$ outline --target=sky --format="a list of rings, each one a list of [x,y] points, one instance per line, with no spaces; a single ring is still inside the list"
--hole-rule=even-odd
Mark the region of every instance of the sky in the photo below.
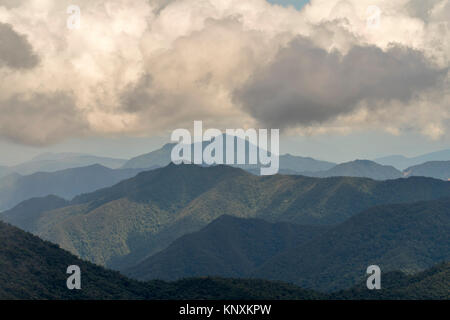
[[[306,4],[310,1],[308,0],[269,0],[270,3],[279,4],[285,6],[293,6],[297,9],[299,10],[303,8],[305,4]]]
[[[171,132],[178,128],[192,129],[194,120],[202,120],[208,128],[275,128],[281,130],[281,151],[338,162],[364,158],[370,159],[391,154],[416,155],[450,147],[450,40],[450,0],[314,0],[308,1],[218,0],[0,0],[0,165],[9,165],[24,161],[42,152],[80,152],[124,158],[148,152],[169,141]]]

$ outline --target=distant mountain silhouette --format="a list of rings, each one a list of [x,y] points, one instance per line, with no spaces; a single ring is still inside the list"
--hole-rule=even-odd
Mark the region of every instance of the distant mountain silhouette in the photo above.
[[[400,170],[403,170],[409,167],[431,161],[450,161],[450,149],[445,149],[447,150],[443,150],[409,158],[401,155],[393,155],[375,159],[376,162],[385,165],[390,165],[395,167]]]
[[[450,181],[450,161],[432,161],[419,165],[418,165],[405,169],[404,174],[406,176],[423,176],[432,177],[437,179],[441,179]]]
[[[80,167],[84,167],[99,164],[106,167],[114,169],[121,167],[127,160],[94,156],[86,154],[72,153],[45,153],[35,157],[30,161],[25,162],[21,164],[4,168],[9,173],[17,173],[23,175],[29,175],[38,172],[51,172]],[[1,169],[0,167],[0,178],[1,176]]]
[[[297,174],[304,171],[309,171],[313,172],[331,169],[335,164],[330,162],[322,161],[307,157],[294,156],[289,154],[284,155],[280,155],[279,162],[281,172],[292,174]],[[171,161],[171,154],[173,147],[177,144],[171,143],[173,144],[166,144],[161,148],[152,152],[131,159],[126,163],[124,164],[123,168],[147,168],[153,166],[160,166],[160,167],[168,165]],[[234,165],[233,166],[238,167],[255,174],[259,174],[259,165]],[[226,137],[224,134],[224,148],[223,152],[224,156],[223,160],[225,164],[226,150]],[[248,155],[249,142],[245,141],[245,148]],[[208,142],[202,142],[202,151],[208,144]],[[235,145],[235,152],[237,149],[237,139]],[[191,150],[193,150],[193,145],[191,145]],[[193,157],[190,162],[193,163]]]
[[[153,166],[158,166],[163,167],[168,165],[171,161],[171,152],[173,148],[176,144],[168,143],[161,148],[151,152],[132,158],[125,163],[121,168],[147,168]]]
[[[25,200],[30,198],[46,196],[51,194],[68,199],[70,199],[77,195],[113,185],[121,180],[135,176],[141,170],[131,169],[118,169],[114,170],[98,165],[90,165],[92,166],[69,169],[53,172],[40,172],[25,176],[21,176],[17,174],[7,176],[0,179],[0,210],[8,209]]]
[[[330,162],[317,160],[309,157],[305,157],[295,156],[289,154],[285,154],[280,156],[280,170],[288,170],[299,173],[306,171],[315,172],[327,170],[332,168],[337,164]]]
[[[379,181],[363,178],[337,177],[323,179],[300,176],[279,175],[263,177],[255,176],[240,169],[224,166],[202,167],[191,165],[172,165],[163,168],[141,173],[134,177],[123,181],[111,187],[75,197],[68,206],[42,213],[32,228],[37,235],[56,243],[85,259],[120,270],[133,266],[170,245],[173,241],[186,234],[197,231],[224,214],[247,218],[258,218],[273,222],[285,222],[301,224],[327,225],[340,223],[352,216],[375,205],[437,199],[446,196],[450,196],[450,182],[428,178],[416,177],[405,179]],[[19,222],[21,216],[30,214],[14,208]]]
[[[375,162],[367,160],[356,160],[350,162],[339,164],[332,168],[326,171],[317,172],[313,173],[305,173],[305,175],[320,177],[334,177],[338,176],[357,177],[363,177],[370,178],[376,180],[380,180],[397,179],[403,177],[402,173],[393,167],[389,166],[381,165]]]

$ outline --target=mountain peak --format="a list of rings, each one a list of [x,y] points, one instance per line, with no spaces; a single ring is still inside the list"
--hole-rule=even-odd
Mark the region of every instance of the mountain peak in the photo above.
[[[356,177],[365,177],[370,178],[376,180],[380,180],[397,179],[403,177],[403,173],[391,166],[381,165],[373,161],[369,160],[361,159],[348,162],[339,164],[329,170],[322,172],[320,176],[325,177],[341,176]]]

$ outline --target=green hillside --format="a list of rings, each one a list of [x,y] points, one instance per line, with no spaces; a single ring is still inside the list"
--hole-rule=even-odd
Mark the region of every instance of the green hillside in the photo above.
[[[211,278],[197,279],[188,279],[172,283],[154,281],[145,283],[128,279],[116,272],[107,270],[103,268],[81,260],[57,246],[16,228],[0,222],[0,296],[0,300],[23,299],[78,299],[186,299],[307,299],[313,299],[324,298],[324,295],[305,290],[292,285],[275,282],[252,280],[215,279]],[[68,290],[66,286],[67,275],[66,270],[69,265],[78,265],[81,270],[81,290]]]
[[[136,281],[129,280],[116,272],[110,271],[81,260],[53,244],[42,240],[37,237],[9,225],[0,222],[0,299],[134,299],[146,297],[147,287]],[[81,268],[82,284],[82,290],[68,290],[66,286],[67,275],[66,270],[69,265],[77,265]]]
[[[87,260],[121,270],[134,265],[166,247],[172,242],[185,234],[197,231],[224,214],[247,218],[260,218],[272,222],[287,222],[308,225],[327,225],[340,223],[362,210],[381,204],[434,199],[450,195],[450,182],[418,177],[407,179],[380,181],[362,178],[339,177],[322,179],[299,176],[286,176],[280,175],[261,177],[252,175],[242,170],[225,166],[205,167],[190,165],[170,166],[142,173],[133,178],[121,182],[115,186],[77,197],[68,206],[42,213],[34,225],[27,227],[38,235]],[[29,215],[27,209],[22,212],[15,210],[16,222],[22,214]],[[9,222],[11,218],[2,218]]]
[[[280,280],[294,283],[303,287],[329,291],[337,290],[352,286],[366,277],[366,268],[370,265],[378,265],[383,272],[398,270],[410,273],[423,270],[440,262],[450,260],[450,198],[447,199],[409,204],[387,205],[372,208],[353,217],[336,227],[307,243],[288,250],[268,260],[253,276],[259,278]]]
[[[32,198],[28,200],[22,202],[18,205],[12,209],[4,212],[0,213],[0,219],[4,220],[13,225],[20,226],[21,229],[26,231],[33,232],[35,231],[35,227],[42,216],[42,213],[63,207],[68,206],[70,202],[62,198],[52,195],[40,198]]]
[[[235,277],[244,278],[270,258],[282,251],[308,241],[330,228],[322,226],[303,226],[286,223],[277,223],[273,224],[259,219],[245,219],[229,216],[222,216],[200,231],[183,236],[171,244],[168,248],[137,265],[125,271],[125,274],[133,278],[144,280],[154,279],[173,280],[190,277],[206,276]]]
[[[96,300],[107,299],[202,300],[208,299],[213,300],[261,300],[276,299],[299,300],[322,299],[359,299],[364,298],[377,299],[381,296],[369,296],[362,286],[331,295],[327,295],[303,289],[291,284],[259,280],[213,278],[186,279],[175,282],[152,281],[146,283],[128,279],[120,274],[81,260],[57,246],[14,227],[0,222],[0,300],[21,299],[92,299]],[[387,274],[382,279],[382,298],[395,299],[448,299],[450,263],[446,263],[411,277],[396,273],[391,276]],[[66,286],[67,275],[66,270],[69,265],[78,265],[81,270],[81,290],[68,290]]]

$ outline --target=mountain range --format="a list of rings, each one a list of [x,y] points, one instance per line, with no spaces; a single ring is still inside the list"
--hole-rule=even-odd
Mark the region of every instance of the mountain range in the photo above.
[[[223,214],[245,218],[257,218],[272,222],[284,222],[307,225],[331,225],[341,223],[358,213],[377,205],[438,199],[450,195],[450,182],[420,177],[382,181],[363,178],[337,177],[324,179],[299,176],[278,175],[263,177],[255,176],[240,169],[224,166],[202,167],[191,165],[172,165],[163,168],[141,173],[114,186],[76,197],[66,206],[37,214],[32,205],[17,207],[0,215],[1,219],[23,227],[18,221],[24,221],[20,217],[37,215],[32,224],[27,224],[27,230],[55,243],[84,259],[119,270],[125,270],[166,248],[174,241],[183,235],[200,230]]]
[[[365,177],[370,178],[376,180],[382,180],[397,179],[403,177],[403,173],[391,166],[381,165],[375,162],[368,160],[356,160],[349,162],[339,164],[325,171],[311,172],[303,172],[302,174],[309,176],[326,178],[327,177],[336,177],[340,176],[355,177]]]
[[[450,149],[445,149],[447,150],[442,150],[414,157],[406,157],[402,155],[394,155],[378,158],[374,160],[376,162],[380,164],[393,166],[400,170],[403,170],[409,167],[413,166],[427,162],[434,161],[450,161]]]
[[[7,224],[0,222],[0,273],[0,300],[22,299],[52,299],[65,300],[94,299],[98,300],[121,299],[135,300],[204,299],[324,299],[325,295],[307,290],[288,284],[258,280],[216,279],[209,278],[199,279],[189,279],[172,283],[160,281],[155,281],[144,283],[129,279],[116,272],[111,271],[82,260],[55,245]],[[79,266],[81,271],[81,290],[67,290],[66,281],[69,276],[66,272],[69,265]]]
[[[378,180],[394,179],[404,176],[410,176],[410,167],[434,161],[433,165],[427,164],[428,168],[417,175],[437,178],[447,180],[447,174],[439,173],[439,167],[435,168],[436,161],[450,161],[450,149],[436,152],[412,158],[397,155],[379,158],[374,161],[364,160],[357,160],[339,164],[331,162],[318,160],[308,157],[295,156],[290,154],[279,155],[279,174],[302,175],[317,177],[326,177],[343,176],[366,177]],[[167,166],[171,161],[171,152],[175,144],[169,142],[159,149],[127,160],[95,156],[81,153],[47,153],[39,155],[27,162],[12,167],[0,166],[0,178],[10,174],[17,173],[21,175],[29,175],[36,172],[53,172],[71,168],[82,167],[98,164],[113,169],[121,168],[128,169],[146,169]],[[259,174],[260,165],[232,165],[255,174]],[[249,142],[245,141],[245,150],[249,150]],[[202,142],[202,148],[206,148],[207,142]],[[225,145],[223,154],[226,154]],[[237,143],[234,148],[237,149]]]
[[[50,299],[64,300],[83,299],[95,300],[116,299],[126,299],[139,300],[143,299],[164,300],[172,299],[185,300],[203,300],[207,299],[218,300],[276,300],[285,299],[289,300],[350,299],[449,299],[450,263],[441,264],[418,274],[408,276],[400,272],[392,272],[383,276],[383,289],[376,292],[365,290],[362,284],[347,290],[331,294],[325,294],[303,289],[291,284],[262,280],[240,279],[206,278],[186,279],[175,282],[152,281],[144,283],[129,279],[116,272],[105,269],[82,260],[55,245],[7,224],[0,222],[0,271],[0,300],[19,299],[23,300]],[[66,286],[67,275],[66,270],[69,265],[78,265],[81,271],[81,290],[68,290]]]
[[[425,163],[407,168],[404,172],[404,176],[423,176],[432,177],[438,179],[446,180],[450,180],[450,161],[431,161]]]
[[[288,154],[280,155],[280,168],[279,172],[283,174],[301,174],[309,176],[321,177],[344,176],[366,177],[378,180],[395,179],[403,176],[403,171],[410,167],[432,161],[450,161],[450,149],[426,154],[411,158],[400,155],[396,155],[378,158],[373,161],[367,160],[357,160],[339,164],[327,161],[318,160],[308,157],[304,157]],[[168,165],[171,161],[171,153],[174,143],[170,143],[165,145],[161,148],[146,154],[135,157],[127,161],[122,168],[147,168],[151,166],[157,166],[162,167]],[[257,166],[248,165],[242,166],[236,165],[236,166],[253,173],[258,174]],[[245,141],[245,149],[248,151],[249,147],[249,142]],[[429,175],[424,171],[423,176],[437,177],[435,175]],[[207,144],[207,142],[203,142],[202,151]],[[225,146],[224,148],[224,154],[226,154]]]
[[[200,166],[188,164],[176,166],[170,162],[170,153],[174,145],[169,143],[161,149],[128,161],[77,154],[49,154],[40,156],[12,171],[10,167],[0,167],[0,211],[0,219],[60,246],[63,250],[31,236],[7,225],[0,225],[8,236],[20,234],[20,240],[41,243],[36,247],[30,243],[30,251],[18,252],[20,259],[50,252],[61,260],[74,259],[94,273],[91,283],[110,277],[114,283],[106,287],[107,294],[93,287],[86,293],[68,296],[65,288],[54,291],[49,278],[37,276],[42,270],[21,281],[17,280],[16,266],[10,259],[19,245],[5,240],[5,251],[0,253],[1,268],[10,271],[10,277],[0,278],[0,283],[6,283],[0,295],[32,298],[38,288],[47,286],[40,297],[85,298],[165,299],[178,297],[203,298],[251,297],[256,298],[282,297],[316,299],[387,299],[432,297],[446,297],[445,287],[438,283],[448,274],[448,263],[438,264],[450,260],[450,180],[450,161],[431,161],[408,167],[402,172],[393,167],[366,160],[357,160],[340,164],[289,155],[280,156],[280,174],[272,176],[259,176],[259,166]],[[381,293],[369,293],[364,289],[365,269],[372,264],[380,265],[383,273],[383,284],[388,290]],[[117,170],[97,164],[78,167],[84,161],[104,161]],[[57,166],[74,165],[69,169],[51,171],[52,163]],[[445,157],[445,152],[416,158]],[[15,172],[33,172],[38,167],[44,171],[26,175]],[[423,294],[413,293],[418,287],[425,290]],[[102,267],[120,271],[128,278]],[[53,267],[44,263],[43,268],[49,270]]]
[[[215,220],[200,231],[180,237],[166,249],[154,255],[137,265],[124,272],[128,276],[142,280],[158,279],[167,280],[177,280],[182,278],[212,276],[241,278],[249,276],[256,269],[269,259],[279,253],[300,244],[305,243],[318,235],[327,231],[330,227],[322,226],[304,226],[288,223],[270,223],[260,219],[246,219],[225,215]]]
[[[336,165],[335,163],[317,160],[309,157],[303,157],[288,154],[279,156],[279,166],[281,172],[288,172],[293,174],[297,174],[301,172],[312,172],[328,170]],[[171,163],[171,153],[173,148],[176,144],[171,143],[165,145],[161,148],[146,154],[135,157],[126,162],[123,166],[123,168],[148,168],[153,166],[157,166],[161,167],[166,166]],[[232,165],[257,174],[259,171],[259,165]],[[238,141],[241,141],[244,145],[247,155],[251,144],[247,141],[243,142],[240,138],[236,138],[234,148],[236,155]],[[226,144],[224,141],[223,154],[224,156],[223,161],[225,164]],[[208,143],[203,141],[201,149],[204,150]],[[190,145],[191,153],[193,155],[194,144]],[[255,146],[256,152],[259,153],[259,148]],[[226,142],[226,137],[224,134],[223,138]],[[193,158],[191,158],[191,163],[193,163]],[[247,156],[246,161],[248,161],[248,156]]]
[[[18,174],[12,174],[0,179],[0,210],[8,209],[27,199],[51,195],[56,195],[63,198],[70,199],[77,195],[94,191],[98,189],[114,185],[120,181],[134,176],[142,170],[134,169],[111,169],[97,164],[91,166],[68,169],[52,172],[38,172],[30,175],[22,176]]]
[[[450,179],[450,161],[431,161],[407,168],[402,172],[392,166],[386,165],[381,165],[373,161],[367,160],[356,160],[349,162],[339,164],[325,171],[309,172],[290,172],[282,171],[281,173],[302,175],[314,177],[320,177],[324,178],[329,177],[343,176],[354,177],[365,177],[377,180],[385,180],[416,176],[429,177],[437,179],[446,180]]]
[[[437,179],[446,180],[450,179],[450,161],[431,161],[407,168],[403,172],[398,170],[394,167],[389,165],[382,165],[370,160],[357,160],[339,164],[325,171],[307,172],[300,172],[290,171],[292,172],[281,171],[281,173],[298,175],[299,174],[307,176],[324,178],[329,177],[345,176],[352,177],[365,177],[377,180],[385,180],[416,176],[429,177]]]
[[[45,299],[62,300],[86,299],[91,300],[121,299],[142,300],[187,300],[237,300],[279,300],[366,299],[448,299],[450,263],[441,264],[421,273],[409,276],[399,272],[388,273],[383,279],[384,290],[376,292],[365,290],[361,284],[350,289],[335,293],[327,294],[306,290],[291,284],[264,280],[209,278],[194,278],[171,282],[158,281],[140,282],[126,278],[118,273],[79,259],[68,252],[51,243],[4,223],[0,222],[0,271],[0,300],[10,300],[14,299],[27,300]],[[66,286],[67,275],[66,270],[69,265],[78,265],[81,271],[81,290],[68,290]]]
[[[282,280],[308,288],[325,291],[332,291],[350,287],[366,277],[365,271],[368,266],[374,264],[379,265],[384,272],[399,270],[410,273],[420,271],[439,263],[450,259],[450,198],[446,199],[398,205],[387,205],[373,208],[358,214],[339,225],[334,227],[303,226],[286,223],[271,224],[257,219],[245,219],[227,216],[222,216],[198,232],[186,235],[173,242],[168,248],[150,257],[136,266],[124,271],[127,276],[142,280],[158,279],[177,280],[182,278],[211,276],[244,278],[253,277],[264,279]]]
[[[282,280],[294,283],[306,288],[313,288],[318,290],[331,291],[348,287],[352,285],[366,277],[365,270],[370,265],[378,265],[383,272],[398,270],[410,273],[416,272],[450,259],[450,198],[427,202],[420,202],[408,204],[397,204],[374,207],[352,217],[338,226],[306,243],[285,251],[270,259],[252,275],[258,278]]]
[[[38,172],[52,172],[81,167],[91,166],[97,164],[113,169],[120,168],[127,160],[95,156],[86,154],[76,153],[44,153],[33,158],[29,161],[16,165],[8,167],[4,166],[0,168],[0,178],[8,174],[16,173],[22,175],[29,175]]]
[[[354,177],[365,177],[377,180],[397,179],[406,176],[424,176],[447,180],[449,178],[447,166],[442,163],[434,162],[428,163],[420,168],[408,168],[405,165],[397,166],[396,161],[389,161],[397,158],[406,159],[403,164],[412,163],[418,163],[422,164],[421,160],[437,158],[441,158],[450,160],[450,154],[446,151],[442,151],[410,159],[400,156],[396,156],[381,158],[375,161],[365,160],[356,160],[344,163],[337,164],[330,162],[317,160],[312,158],[296,156],[290,154],[280,155],[279,160],[279,173],[290,175],[303,175],[313,177],[320,177],[324,178],[329,177],[345,176]],[[152,166],[162,167],[168,165],[171,161],[171,152],[175,144],[166,144],[162,148],[140,156],[131,159],[124,164],[122,168],[148,168]],[[260,174],[259,165],[250,165],[232,165],[236,167],[243,169],[256,175]],[[244,146],[248,152],[250,142],[246,141]],[[407,168],[402,172],[395,167]],[[205,141],[202,146],[203,150],[207,144]],[[226,154],[226,150],[224,146],[224,154]],[[193,151],[193,144],[191,148]]]

